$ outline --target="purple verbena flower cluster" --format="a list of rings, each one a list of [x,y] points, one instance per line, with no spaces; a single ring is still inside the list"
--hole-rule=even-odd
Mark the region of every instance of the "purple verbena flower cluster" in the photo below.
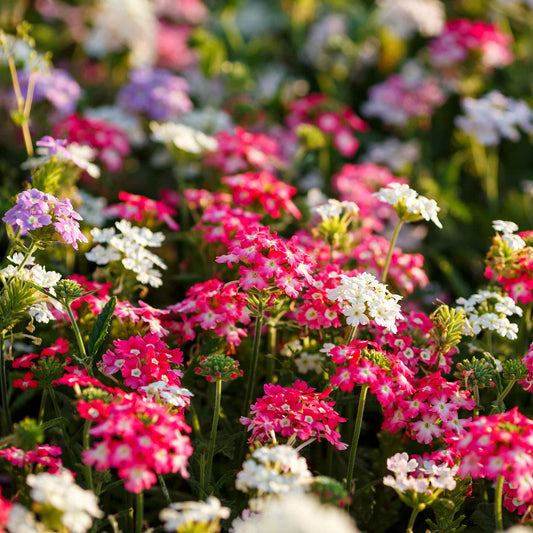
[[[149,117],[156,120],[171,120],[177,118],[181,113],[189,111],[194,107],[187,94],[188,88],[187,82],[182,78],[162,69],[140,68],[133,70],[130,74],[130,82],[123,86],[118,96],[119,104],[130,111],[145,114]]]
[[[29,231],[38,229],[52,224],[63,241],[72,245],[74,249],[78,249],[77,241],[88,242],[87,238],[81,233],[78,221],[83,218],[74,210],[69,199],[61,200],[50,194],[46,194],[37,189],[30,189],[19,193],[14,207],[7,211],[2,220],[12,226],[14,230],[20,230],[21,235],[26,235]]]
[[[22,94],[26,95],[29,77],[30,75],[35,76],[35,84],[33,96],[33,102],[39,102],[46,99],[57,109],[58,113],[62,116],[73,113],[82,94],[82,91],[79,85],[69,73],[65,70],[52,68],[46,71],[41,71],[30,73],[22,70],[18,73]]]

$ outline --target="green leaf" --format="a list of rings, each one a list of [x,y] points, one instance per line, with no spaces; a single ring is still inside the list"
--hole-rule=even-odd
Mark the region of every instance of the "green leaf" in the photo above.
[[[117,299],[114,295],[107,303],[98,317],[89,336],[89,340],[88,344],[89,354],[92,357],[96,356],[106,337],[110,326]]]

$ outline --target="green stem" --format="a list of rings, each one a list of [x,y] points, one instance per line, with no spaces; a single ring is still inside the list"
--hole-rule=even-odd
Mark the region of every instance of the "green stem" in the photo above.
[[[63,438],[65,442],[65,447],[71,463],[72,469],[76,463],[76,460],[73,454],[68,437],[67,433],[64,426],[65,419],[62,415],[57,400],[53,386],[48,386],[48,392],[50,397],[52,401],[53,408],[57,418],[63,421],[60,425],[60,430],[62,434]]]
[[[135,524],[135,533],[142,533],[143,515],[144,500],[142,491],[136,495]]]
[[[494,509],[496,524],[496,529],[499,531],[503,531],[502,501],[503,495],[503,485],[504,479],[502,475],[499,475],[497,481],[494,504]]]
[[[357,331],[357,326],[351,326],[351,329],[350,329],[346,338],[345,344],[348,345],[355,339]]]
[[[6,367],[5,362],[4,346],[5,342],[4,334],[0,334],[0,387],[2,422],[1,426],[2,428],[2,436],[8,435],[12,430],[12,425],[8,402],[8,384]]]
[[[31,79],[35,77],[31,75],[28,82],[28,87],[26,101],[24,98],[21,91],[16,68],[15,63],[11,55],[9,56],[8,63],[11,77],[17,105],[17,109],[22,119],[21,124],[26,150],[29,157],[32,157],[34,152],[29,127],[29,114],[31,106],[32,96],[30,93],[30,86]],[[31,91],[33,94],[33,87]]]
[[[209,442],[205,481],[204,492],[208,494],[207,488],[211,482],[212,470],[212,465],[213,461],[216,437],[221,404],[222,384],[221,380],[216,380],[215,397],[215,404],[210,438]]]
[[[487,162],[485,178],[485,186],[487,198],[489,206],[493,210],[497,208],[499,196],[498,185],[499,161],[497,149],[495,148],[488,153],[487,158]]]
[[[275,356],[277,336],[277,329],[274,325],[269,325],[268,330],[268,352],[269,356],[267,360],[267,382],[271,384],[275,370]]]
[[[172,502],[166,483],[162,474],[158,473],[157,476],[164,496],[166,501],[167,505],[170,505]]]
[[[66,302],[65,305],[71,323],[73,328],[78,346],[80,351],[81,357],[81,361],[87,370],[90,376],[94,377],[92,369],[89,363],[83,340],[78,326],[75,318],[71,309],[69,302]]]
[[[384,267],[383,268],[381,280],[382,283],[386,283],[388,270],[389,268],[395,243],[397,239],[401,228],[403,224],[403,220],[400,219],[395,229],[390,243],[388,252]]]
[[[366,398],[369,386],[368,384],[364,384],[361,389],[358,406],[351,447],[348,468],[346,486],[348,493],[352,494],[352,483],[355,465],[355,461],[361,429]]]
[[[83,446],[84,450],[89,450],[90,446],[90,436],[91,420],[86,419],[84,424],[83,435]],[[88,487],[94,493],[94,484],[92,474],[92,470],[90,465],[85,465],[85,474]]]
[[[264,311],[262,301],[259,305],[258,313],[255,326],[250,368],[248,379],[248,383],[244,407],[243,411],[245,415],[248,414],[251,402],[254,396],[254,390],[256,375],[261,337],[261,333]]]
[[[507,385],[503,391],[499,394],[496,400],[496,403],[502,402],[504,399],[510,392],[516,383],[517,380],[511,380]],[[497,409],[497,407],[493,407],[490,413],[490,415],[492,415],[496,413]]]
[[[418,507],[414,507],[412,512],[410,518],[407,528],[406,533],[413,533],[413,529],[415,521],[420,511],[419,511]]]
[[[47,389],[43,389],[40,406],[38,417],[38,424],[41,425],[44,419],[45,409],[46,407]]]

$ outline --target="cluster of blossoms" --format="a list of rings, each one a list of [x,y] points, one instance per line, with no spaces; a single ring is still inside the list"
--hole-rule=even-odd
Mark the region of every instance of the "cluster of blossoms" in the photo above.
[[[443,3],[439,0],[378,0],[378,6],[377,15],[379,22],[403,39],[408,38],[418,32],[425,37],[429,37],[439,35],[444,27],[445,21],[445,9]]]
[[[463,433],[463,427],[470,419],[459,418],[459,409],[472,410],[477,403],[469,397],[470,393],[460,389],[461,382],[448,382],[439,371],[421,378],[411,379],[410,386],[413,392],[399,392],[391,403],[385,408],[383,428],[392,433],[396,432],[403,428],[407,428],[407,433],[419,443],[428,444],[442,436],[447,437]]]
[[[57,446],[53,446],[44,444],[46,445],[37,445],[34,449],[26,451],[22,449],[14,447],[5,448],[0,451],[0,458],[4,459],[17,468],[22,468],[31,465],[37,465],[42,468],[46,469],[49,473],[54,474],[63,470],[63,465],[60,456],[62,452],[61,448]]]
[[[421,220],[432,221],[438,228],[443,228],[438,218],[438,213],[440,209],[435,200],[420,195],[406,184],[392,183],[385,187],[379,190],[375,195],[380,201],[393,206],[397,213],[400,220],[409,222]]]
[[[236,127],[233,134],[227,131],[221,131],[215,135],[218,146],[217,150],[208,156],[206,160],[206,165],[217,167],[226,175],[228,175],[254,169],[259,169],[272,170],[281,163],[280,147],[274,139],[266,135],[253,133],[247,131],[240,127]]]
[[[486,71],[490,71],[495,68],[509,65],[514,60],[510,50],[511,36],[501,32],[492,24],[480,21],[473,21],[466,19],[457,19],[448,21],[444,30],[439,36],[429,43],[429,49],[432,65],[447,75],[453,74],[456,68],[472,58],[480,58],[476,65]]]
[[[289,111],[286,121],[288,126],[292,129],[296,129],[302,124],[315,126],[332,138],[333,146],[345,157],[352,157],[357,151],[359,147],[359,142],[354,133],[366,131],[369,126],[349,108],[343,104],[323,94],[311,94],[304,98],[295,101],[290,104]]]
[[[303,493],[308,490],[313,478],[304,458],[299,456],[298,452],[290,446],[281,445],[270,447],[262,447],[255,450],[242,466],[242,470],[237,475],[235,488],[256,498],[262,498],[274,495],[284,495],[290,493]]]
[[[400,290],[410,294],[418,287],[424,288],[429,282],[428,278],[423,269],[424,263],[424,256],[421,254],[411,254],[403,253],[400,249],[395,247],[392,252],[389,267],[387,279],[392,285]],[[359,267],[377,276],[382,272],[389,249],[389,241],[383,237],[374,235],[367,235],[353,250],[353,256],[357,261]]]
[[[236,232],[246,230],[246,228],[258,226],[263,215],[246,211],[239,207],[231,207],[223,198],[221,202],[216,202],[212,205],[207,206],[203,212],[199,221],[192,229],[201,233],[203,238],[208,242],[213,243],[219,243],[228,246],[235,237]]]
[[[353,327],[369,324],[370,320],[374,321],[376,325],[384,327],[393,332],[397,331],[396,322],[401,316],[401,308],[398,302],[402,296],[391,294],[384,284],[380,283],[372,274],[365,272],[355,276],[340,274],[340,282],[336,288],[328,290],[328,298],[339,303],[348,324]]]
[[[76,143],[82,145],[87,145],[94,149],[98,155],[98,159],[103,163],[109,171],[115,172],[122,169],[124,159],[130,152],[130,147],[128,139],[124,131],[116,126],[102,120],[98,120],[82,117],[76,114],[72,114],[57,123],[52,130],[52,136],[56,138],[66,138],[69,143]]]
[[[475,137],[479,143],[485,146],[496,146],[505,138],[515,142],[520,139],[519,128],[530,135],[533,131],[533,112],[527,103],[522,100],[516,100],[494,90],[477,99],[467,97],[461,100],[463,115],[456,117],[455,123],[458,128],[467,134]]]
[[[451,466],[445,462],[437,465],[435,461],[431,460],[425,460],[421,458],[409,457],[408,453],[402,452],[395,455],[387,459],[387,469],[393,473],[394,477],[390,475],[386,476],[383,480],[384,485],[391,487],[398,492],[403,493],[411,490],[417,493],[426,493],[431,487],[431,490],[436,489],[453,490],[456,486],[456,482],[454,477],[457,473],[459,466]]]
[[[461,297],[457,301],[457,308],[464,310],[466,315],[465,330],[465,334],[475,335],[479,334],[482,330],[495,331],[499,335],[512,340],[517,338],[518,326],[510,321],[508,317],[515,315],[522,316],[523,312],[521,308],[517,305],[511,297],[502,295],[496,292],[486,290],[482,290],[472,295],[467,299]]]
[[[348,164],[343,166],[339,173],[335,174],[332,179],[333,187],[343,201],[353,201],[358,204],[361,223],[363,227],[379,231],[383,230],[385,222],[393,217],[393,209],[375,197],[374,193],[392,183],[405,183],[405,179],[393,176],[387,168],[370,163],[364,164]]]
[[[401,172],[419,160],[420,156],[420,144],[416,141],[401,142],[398,138],[390,137],[379,143],[373,143],[369,145],[368,150],[364,156],[362,161],[367,161],[379,165],[385,165],[394,172]]]
[[[342,345],[333,347],[328,350],[328,354],[336,367],[335,374],[329,379],[332,386],[337,387],[346,392],[351,392],[355,385],[368,385],[371,393],[375,394],[381,405],[386,408],[401,394],[409,394],[415,391],[410,383],[413,373],[402,362],[379,349],[377,344],[367,341],[354,341],[348,346]],[[324,348],[330,348],[327,344]]]
[[[74,209],[69,199],[61,200],[50,194],[46,194],[37,189],[30,189],[19,193],[15,205],[6,212],[2,220],[11,226],[15,232],[19,231],[21,235],[26,235],[30,232],[52,225],[55,231],[63,242],[70,244],[77,250],[78,242],[88,242],[87,238],[81,233],[78,221],[82,218]],[[41,233],[33,232],[32,236],[40,239]]]
[[[217,497],[209,496],[205,502],[195,501],[191,501],[175,503],[171,503],[169,507],[165,508],[160,512],[159,517],[164,523],[164,530],[175,533],[185,533],[189,531],[201,530],[211,533],[215,533],[220,530],[219,521],[230,517],[230,509],[222,506]]]
[[[233,202],[238,205],[247,206],[254,205],[257,201],[272,218],[278,218],[285,212],[289,213],[296,218],[300,219],[302,215],[292,200],[292,197],[296,194],[297,189],[278,180],[269,171],[262,171],[258,172],[248,172],[231,176],[223,177],[220,181],[230,188],[232,194]]]
[[[94,242],[99,243],[86,254],[87,259],[99,265],[106,265],[120,261],[125,270],[133,272],[140,283],[158,287],[162,285],[161,271],[156,268],[167,269],[165,263],[156,255],[149,251],[146,247],[160,247],[164,239],[164,235],[159,232],[155,233],[145,227],[132,226],[128,220],[121,220],[115,223],[115,228],[108,228],[102,229],[94,228],[90,231]],[[107,247],[101,246],[106,243]]]
[[[162,220],[172,231],[179,231],[179,226],[172,217],[177,214],[174,208],[168,205],[164,202],[150,199],[144,196],[128,193],[124,191],[119,191],[119,197],[120,203],[111,205],[107,207],[103,211],[105,215],[115,218],[125,219],[130,221],[133,220],[144,226],[150,222],[154,224],[159,224]]]
[[[346,444],[340,442],[340,433],[335,429],[339,423],[345,421],[334,409],[335,401],[325,401],[331,389],[319,393],[302,381],[296,381],[292,387],[284,387],[280,385],[268,384],[264,386],[265,395],[250,407],[251,417],[241,417],[240,422],[252,431],[249,441],[265,443],[272,439],[272,433],[289,438],[297,438],[303,441],[313,438],[319,439],[324,438],[339,450],[346,449]]]
[[[38,157],[31,158],[23,164],[23,168],[34,168],[45,164],[51,161],[68,162],[85,171],[89,175],[94,178],[100,177],[100,170],[92,161],[97,154],[89,145],[82,145],[75,143],[68,143],[63,139],[55,139],[49,136],[45,136],[36,142],[37,150],[36,150]]]
[[[431,334],[435,325],[425,313],[412,311],[397,322],[397,333],[392,333],[384,331],[376,332],[375,342],[389,353],[398,358],[411,370],[415,372],[422,368],[438,368],[447,373],[451,371],[452,357],[456,350],[452,349],[445,353],[439,353],[434,344]]]
[[[125,385],[133,389],[148,385],[154,382],[163,381],[170,385],[180,386],[180,379],[183,374],[181,370],[171,367],[181,365],[183,361],[183,353],[179,348],[171,349],[155,334],[151,333],[143,337],[139,336],[132,337],[126,340],[113,340],[114,350],[108,350],[103,356],[99,368],[105,375],[112,375],[120,372],[124,380]]]
[[[396,126],[406,126],[410,120],[421,119],[432,116],[436,108],[442,105],[446,98],[436,79],[427,76],[418,65],[407,65],[400,74],[391,75],[386,81],[370,88],[369,93],[369,100],[362,105],[362,111],[365,116],[380,118],[383,122]]]
[[[342,313],[342,308],[340,303],[328,297],[328,292],[336,288],[339,284],[339,276],[341,272],[339,266],[327,264],[314,275],[314,284],[304,288],[300,296],[301,300],[298,304],[294,312],[295,318],[300,326],[305,326],[312,330],[316,330],[333,327],[338,328],[342,325],[339,319]]]
[[[154,141],[163,143],[168,146],[174,147],[187,153],[197,155],[216,151],[218,147],[216,139],[205,134],[201,131],[192,128],[184,124],[171,122],[161,123],[152,122],[150,126],[152,133],[151,137]]]
[[[238,231],[228,248],[228,253],[216,257],[216,263],[225,263],[232,267],[234,263],[240,263],[238,284],[245,292],[254,289],[261,291],[267,289],[284,292],[288,297],[297,297],[305,284],[313,284],[311,273],[315,265],[314,260],[298,248],[293,239],[286,241],[279,237],[276,232],[271,233],[268,227],[251,227],[244,231]]]
[[[47,271],[46,268],[36,264],[33,256],[26,260],[22,253],[17,252],[7,258],[10,263],[4,269],[0,270],[0,274],[7,279],[14,278],[19,278],[25,281],[29,281],[52,294],[54,294],[54,288],[61,279],[61,275],[53,271]],[[55,299],[43,296],[36,301],[28,308],[28,312],[33,319],[38,322],[46,323],[56,318],[51,309],[62,310],[62,305],[58,303]]]
[[[157,481],[156,474],[175,473],[179,472],[183,478],[188,478],[187,463],[193,450],[189,438],[183,433],[189,433],[192,429],[184,422],[183,415],[177,413],[169,414],[166,407],[142,398],[132,393],[116,397],[109,403],[97,399],[90,401],[79,400],[78,405],[80,416],[93,422],[90,433],[95,439],[91,448],[82,453],[84,463],[93,466],[98,470],[118,469],[118,476],[125,481],[126,490],[136,493],[149,488]]]
[[[183,113],[191,110],[193,105],[188,95],[188,83],[182,78],[162,69],[138,68],[129,72],[129,82],[122,87],[118,95],[118,104],[131,112],[143,114],[155,120],[169,120],[176,119]]]
[[[61,116],[67,115],[74,112],[78,101],[82,95],[82,91],[79,85],[67,71],[60,69],[51,68],[46,70],[41,70],[34,72],[20,71],[18,75],[20,90],[24,98],[26,98],[30,75],[34,84],[34,90],[32,100],[36,103],[46,100],[50,102]]]
[[[74,482],[74,478],[71,473],[64,471],[56,474],[44,473],[27,475],[26,484],[31,487],[30,496],[35,505],[31,507],[41,515],[42,523],[47,526],[46,531],[58,530],[58,526],[72,533],[85,533],[91,528],[94,518],[102,518],[105,514],[98,508],[98,499],[92,491],[82,489]],[[16,503],[9,516],[8,528],[9,532],[31,532],[44,531],[42,524],[37,524],[35,515],[20,505]]]
[[[167,380],[150,383],[151,384],[138,388],[138,392],[143,396],[148,399],[176,409],[181,412],[185,409],[189,408],[191,403],[192,392],[185,388],[175,385],[169,384]]]
[[[249,323],[250,319],[245,296],[238,291],[238,287],[234,284],[225,284],[215,278],[202,283],[196,284],[189,289],[184,300],[168,307],[169,311],[178,315],[181,320],[173,320],[170,325],[173,332],[182,340],[192,340],[196,337],[195,328],[199,327],[203,330],[213,330],[217,336],[225,336],[227,342],[232,345],[240,345],[242,337],[247,336],[247,331],[237,326],[238,323],[245,325]]]
[[[515,499],[530,505],[533,500],[533,477],[531,473],[533,466],[533,447],[532,443],[533,421],[519,413],[517,407],[505,413],[479,417],[465,425],[465,433],[459,438],[450,439],[448,443],[450,453],[456,455],[460,461],[458,473],[459,477],[485,478],[496,481],[501,475],[513,493]],[[505,505],[512,510],[516,508],[512,499],[507,499]]]
[[[337,507],[330,505],[322,505],[316,497],[305,494],[289,494],[281,498],[274,498],[266,502],[260,512],[252,514],[244,520],[236,519],[232,525],[232,533],[270,533],[274,531],[287,531],[313,533],[322,533],[326,531],[334,531],[338,533],[358,533],[359,531],[348,514]]]
[[[497,220],[493,222],[493,227],[499,233],[493,238],[491,247],[486,257],[485,277],[501,286],[505,292],[516,302],[525,304],[533,300],[533,280],[532,269],[533,253],[531,247],[531,232],[525,232],[518,234],[513,233],[519,229],[513,222]]]
[[[524,380],[520,381],[520,383],[524,390],[531,392],[533,391],[533,344],[531,344],[528,351],[525,356],[520,361],[526,366],[528,373]]]

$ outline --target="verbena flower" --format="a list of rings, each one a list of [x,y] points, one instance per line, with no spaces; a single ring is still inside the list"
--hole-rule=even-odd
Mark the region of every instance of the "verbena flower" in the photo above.
[[[82,218],[74,209],[69,199],[61,200],[50,194],[46,194],[37,189],[30,189],[19,193],[15,206],[8,210],[2,219],[16,231],[20,231],[20,235],[26,235],[31,231],[40,229],[52,225],[63,242],[70,244],[77,250],[78,242],[88,242],[87,238],[80,232],[78,220]]]
[[[159,518],[165,523],[164,526],[165,531],[183,533],[199,530],[205,531],[211,533],[217,533],[220,529],[220,520],[229,518],[230,514],[230,509],[222,506],[217,497],[210,496],[204,501],[192,501],[173,503],[160,511]]]
[[[405,184],[395,183],[391,183],[385,188],[380,189],[375,195],[382,202],[392,205],[396,211],[400,219],[407,222],[422,220],[432,221],[438,228],[443,228],[438,218],[438,213],[440,209],[435,200],[426,198],[415,191]]]
[[[381,283],[370,273],[362,273],[355,276],[340,275],[340,284],[335,288],[328,290],[328,299],[337,301],[346,319],[347,324],[356,327],[360,325],[367,325],[371,320],[393,332],[397,331],[396,322],[401,316],[401,308],[398,302],[402,296],[391,294],[385,285]]]

